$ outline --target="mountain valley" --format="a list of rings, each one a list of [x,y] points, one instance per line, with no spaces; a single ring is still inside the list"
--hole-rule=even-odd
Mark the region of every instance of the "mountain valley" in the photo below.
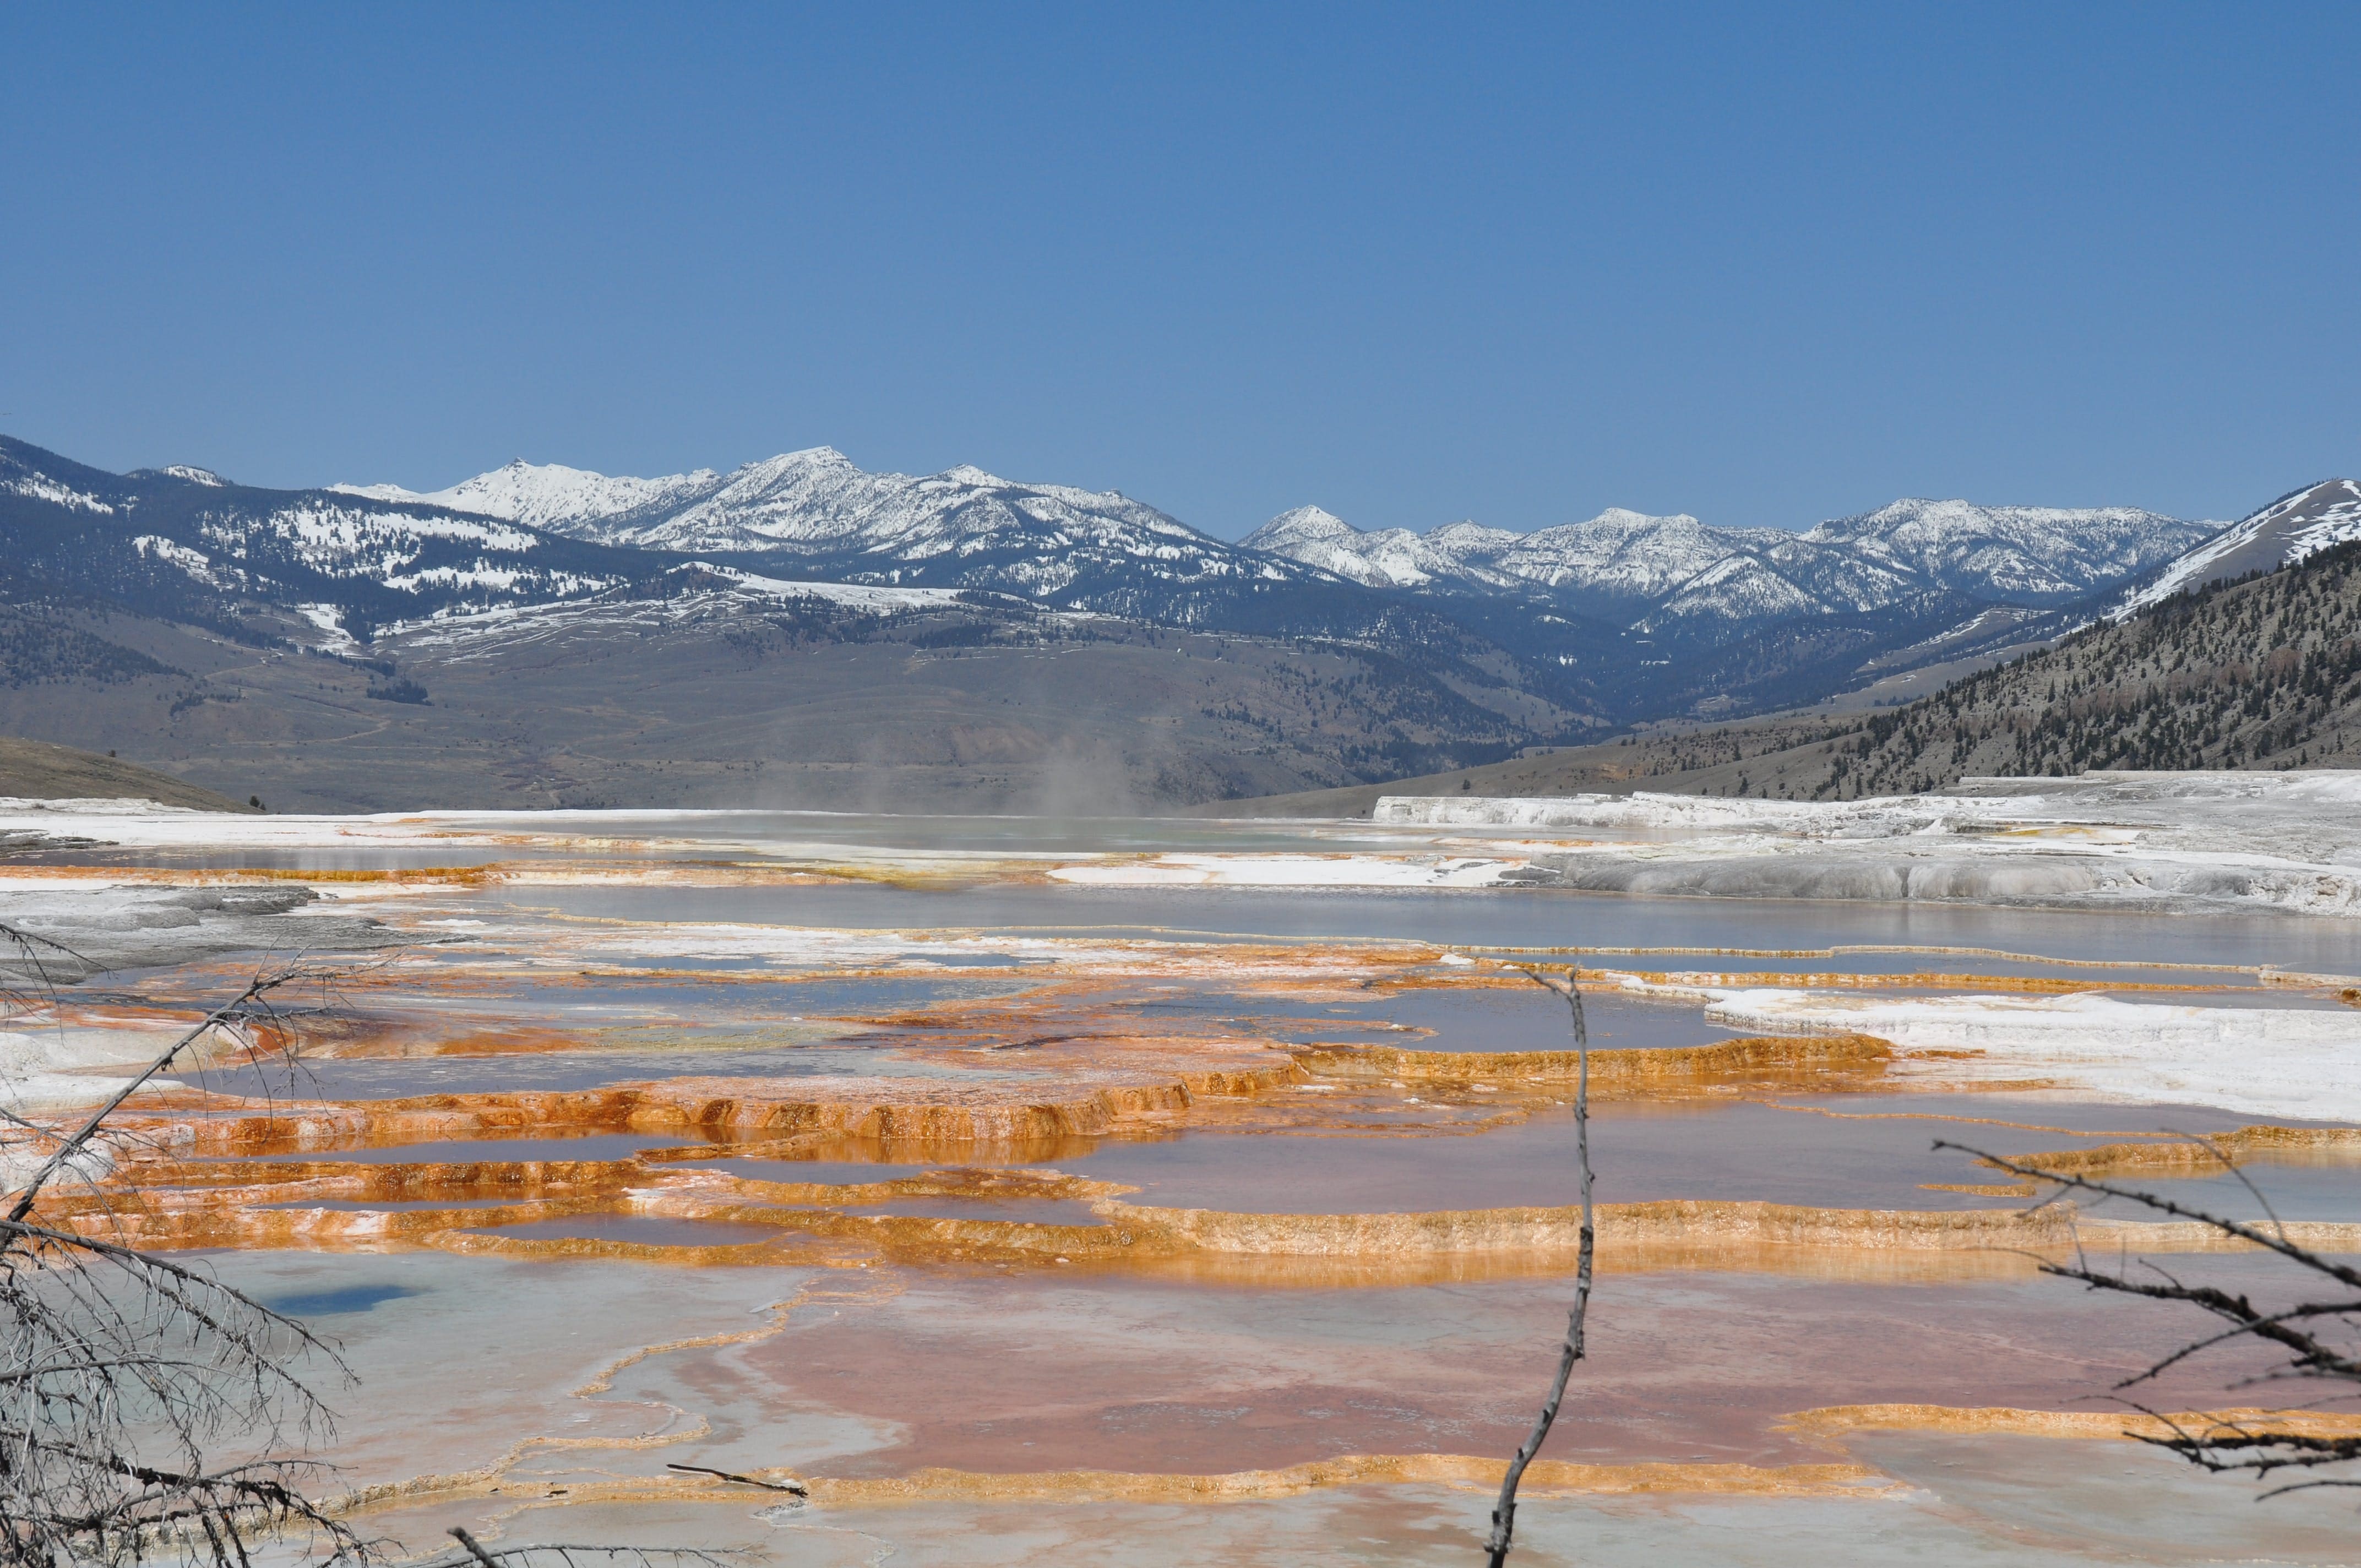
[[[2076,510],[1906,500],[1799,533],[1621,511],[1524,535],[1469,523],[1365,533],[1319,508],[1298,508],[1230,544],[1121,494],[1012,482],[968,466],[925,477],[868,473],[825,447],[739,467],[641,479],[518,462],[433,494],[380,485],[258,490],[190,466],[114,475],[0,437],[0,730],[135,758],[237,799],[256,786],[281,808],[746,804],[999,810],[1143,809],[1334,789],[1488,764],[1631,729],[1779,714],[1984,667],[2208,577],[2312,549],[2356,528],[2352,488],[2315,487],[2229,528],[2125,508]]]
[[[2361,488],[2336,479],[2291,494],[2254,515],[2175,565],[2180,587],[2168,596],[2133,595],[2116,611],[2059,641],[1954,681],[1908,705],[1862,715],[1792,713],[1719,727],[1656,726],[1603,744],[1549,750],[1493,764],[1419,778],[1215,807],[1223,812],[1351,816],[1367,814],[1378,794],[1531,795],[1636,792],[1806,800],[1853,800],[1952,788],[1963,779],[2064,777],[2089,772],[2361,768]]]

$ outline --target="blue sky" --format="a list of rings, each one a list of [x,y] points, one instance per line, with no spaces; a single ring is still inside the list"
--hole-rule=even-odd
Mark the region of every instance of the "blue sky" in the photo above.
[[[1310,500],[1367,526],[1548,526],[1613,505],[1794,527],[1911,494],[2235,516],[2305,480],[2361,470],[2360,6],[1052,7],[11,6],[0,11],[0,148],[10,174],[0,237],[0,430],[114,468],[185,460],[260,485],[388,480],[431,488],[519,455],[617,472],[669,472],[829,443],[867,466],[924,473],[969,461],[1013,477],[1123,489],[1224,536]]]

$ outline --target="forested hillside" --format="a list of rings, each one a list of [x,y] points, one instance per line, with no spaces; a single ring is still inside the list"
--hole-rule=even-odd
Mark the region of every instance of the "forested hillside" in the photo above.
[[[1949,783],[1963,774],[2061,775],[2099,769],[2279,768],[2361,762],[2361,544],[2346,544],[2295,567],[2170,598],[2120,624],[2101,624],[2049,650],[1967,678],[1918,704],[1874,718],[1833,749],[1828,776],[1813,793],[1820,798],[1849,798]]]

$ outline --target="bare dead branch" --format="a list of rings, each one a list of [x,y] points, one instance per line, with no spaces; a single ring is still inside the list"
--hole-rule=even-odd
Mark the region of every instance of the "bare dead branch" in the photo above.
[[[60,1148],[39,1168],[20,1190],[6,1218],[21,1222],[32,1208],[41,1190],[63,1165],[88,1145],[107,1121],[139,1088],[167,1069],[183,1050],[214,1027],[235,1026],[256,1015],[256,1004],[272,992],[300,977],[299,971],[289,970],[268,975],[258,975],[234,1001],[212,1012],[171,1045],[87,1118],[78,1130],[61,1140]]]
[[[747,1475],[698,1465],[667,1463],[665,1467],[670,1470],[710,1475],[728,1481],[801,1497],[808,1497],[808,1488],[801,1483],[773,1483]]]
[[[1511,1550],[1516,1495],[1522,1475],[1538,1453],[1554,1425],[1575,1365],[1585,1356],[1587,1308],[1592,1286],[1595,1241],[1593,1179],[1587,1146],[1587,1036],[1576,966],[1569,965],[1564,981],[1531,969],[1523,971],[1535,982],[1565,997],[1569,1004],[1571,1032],[1577,1058],[1577,1082],[1575,1111],[1581,1210],[1576,1291],[1554,1377],[1531,1432],[1510,1462],[1491,1518],[1491,1528],[1485,1544],[1490,1568],[1502,1568]]]
[[[466,1529],[454,1526],[448,1532],[465,1550],[426,1563],[423,1568],[528,1568],[538,1559],[551,1558],[571,1566],[577,1555],[631,1563],[641,1568],[657,1568],[657,1564],[692,1563],[713,1568],[730,1568],[730,1560],[741,1553],[679,1548],[571,1543],[537,1543],[495,1550],[486,1548]]]
[[[1939,1140],[1934,1147],[1964,1152],[1987,1166],[2052,1188],[2043,1205],[2076,1192],[2123,1200],[2157,1212],[2200,1223],[2271,1255],[2317,1283],[2330,1283],[2344,1289],[2275,1305],[2257,1304],[2249,1294],[2188,1280],[2143,1259],[2139,1277],[2126,1260],[2109,1267],[2094,1263],[2078,1244],[2072,1262],[2039,1261],[2041,1271],[2111,1294],[2195,1308],[2218,1321],[2216,1331],[2191,1338],[2113,1386],[2117,1392],[2146,1384],[2208,1352],[2241,1343],[2269,1347],[2280,1356],[2274,1370],[2233,1383],[2235,1388],[2290,1379],[2361,1385],[2361,1271],[2295,1242],[2251,1180],[2239,1177],[2270,1218],[2266,1226],[2229,1218],[2149,1193]],[[2177,1453],[2207,1472],[2262,1477],[2282,1470],[2308,1470],[2361,1460],[2361,1435],[2323,1435],[2287,1424],[2211,1418],[2198,1426],[2136,1404],[2129,1405],[2170,1434],[2127,1430],[2125,1435]],[[2262,1495],[2267,1497],[2312,1486],[2361,1485],[2361,1479],[2329,1477],[2282,1486]]]
[[[332,1430],[328,1410],[297,1366],[307,1358],[324,1358],[333,1376],[352,1380],[335,1351],[305,1327],[193,1266],[97,1235],[38,1212],[60,1173],[77,1167],[131,1094],[171,1065],[210,1029],[225,1030],[254,1056],[277,1025],[271,993],[311,973],[299,963],[257,976],[231,1003],[214,1009],[70,1132],[37,1129],[56,1145],[0,1214],[0,1561],[27,1568],[122,1568],[161,1556],[214,1568],[250,1568],[250,1542],[265,1534],[308,1534],[313,1559],[329,1564],[368,1559],[373,1547],[310,1497],[305,1482],[324,1467],[306,1456]]]

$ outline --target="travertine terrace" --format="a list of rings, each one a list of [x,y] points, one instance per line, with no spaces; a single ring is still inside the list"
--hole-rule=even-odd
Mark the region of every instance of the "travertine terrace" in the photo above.
[[[2224,889],[2090,907],[2005,908],[1961,878],[1911,903],[1573,893],[1582,864],[1813,857],[1811,833],[1772,820],[1697,825],[1463,807],[1452,820],[1357,824],[1042,822],[715,812],[235,819],[86,802],[12,815],[0,917],[71,949],[15,976],[23,1003],[0,1044],[11,1106],[36,1119],[71,1115],[258,968],[293,952],[333,972],[287,1021],[292,1060],[252,1066],[225,1047],[132,1102],[70,1213],[85,1229],[185,1254],[337,1338],[361,1381],[336,1396],[339,1504],[390,1540],[429,1547],[454,1523],[490,1539],[665,1541],[790,1562],[1463,1562],[1554,1356],[1576,1239],[1565,1013],[1523,970],[1576,967],[1589,1000],[1602,1271],[1592,1347],[1520,1519],[1526,1562],[1889,1561],[1982,1554],[2040,1564],[2219,1555],[2337,1562],[2346,1520],[2311,1498],[2269,1504],[2138,1445],[2098,1398],[2170,1332],[2039,1277],[2036,1261],[2078,1245],[2121,1247],[2237,1283],[2262,1265],[2202,1228],[2051,1204],[1935,1139],[2115,1174],[2245,1213],[2261,1194],[2309,1245],[2361,1252],[2361,979],[2337,899],[2290,914],[2283,866],[2245,905]],[[1957,835],[1885,835],[1876,855],[1974,857],[1989,892],[2016,855],[2060,887],[2060,856],[2136,863],[2137,823],[2001,823],[1984,802]],[[2191,1366],[2155,1391],[2169,1410],[2214,1410],[2238,1365]],[[2257,1417],[2344,1428],[2330,1411]]]

